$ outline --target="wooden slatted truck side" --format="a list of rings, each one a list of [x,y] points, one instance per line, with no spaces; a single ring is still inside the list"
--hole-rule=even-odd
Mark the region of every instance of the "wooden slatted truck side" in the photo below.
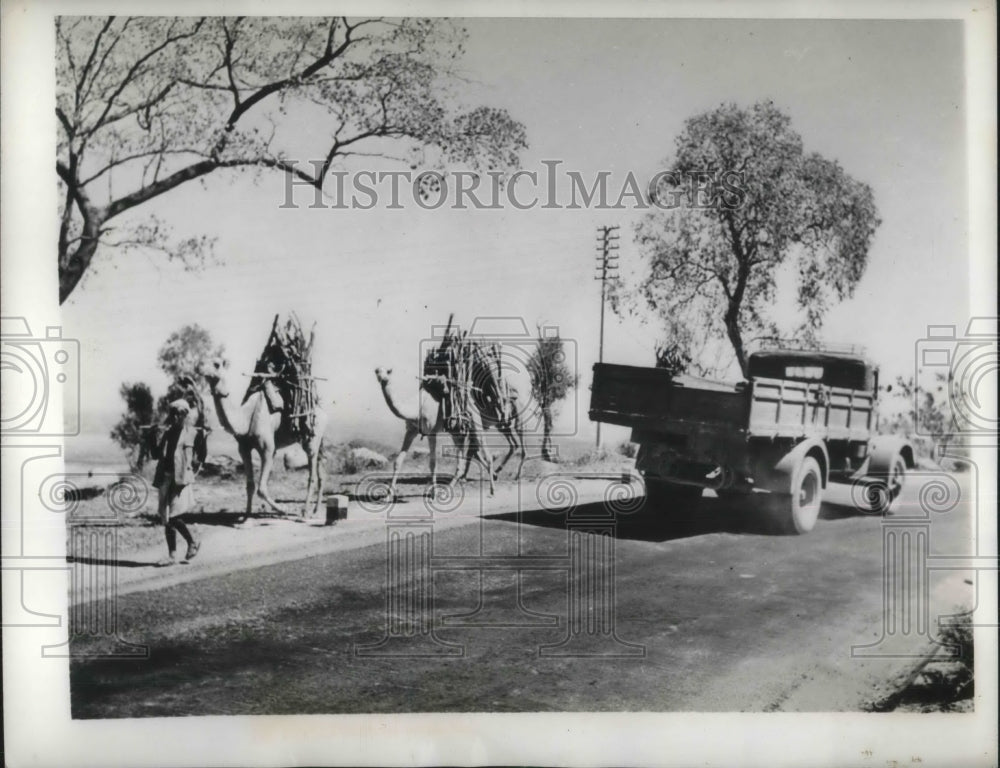
[[[632,427],[632,442],[639,444],[636,465],[645,482],[648,504],[668,511],[692,508],[707,487],[726,498],[767,491],[766,507],[785,531],[808,533],[816,524],[824,491],[829,482],[859,483],[865,492],[851,496],[866,512],[884,513],[902,489],[907,469],[915,467],[913,447],[896,436],[876,436],[877,421],[878,371],[862,354],[818,350],[776,349],[757,352],[748,359],[748,380],[731,384],[689,376],[674,376],[664,369],[607,364],[595,364],[590,407],[591,420]]]

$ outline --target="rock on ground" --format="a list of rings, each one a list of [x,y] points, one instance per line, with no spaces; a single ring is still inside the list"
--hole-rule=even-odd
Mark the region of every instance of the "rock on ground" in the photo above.
[[[357,468],[364,469],[379,468],[388,464],[388,459],[375,451],[362,447],[351,449],[350,457]]]

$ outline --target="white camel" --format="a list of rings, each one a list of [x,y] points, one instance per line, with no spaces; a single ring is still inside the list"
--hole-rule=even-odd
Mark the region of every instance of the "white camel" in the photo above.
[[[478,413],[472,413],[466,429],[456,428],[448,429],[443,408],[444,380],[440,377],[423,377],[419,386],[416,409],[401,407],[392,390],[391,377],[392,369],[375,368],[375,374],[388,407],[395,416],[404,421],[405,431],[401,449],[393,459],[393,472],[390,484],[390,493],[395,497],[397,480],[408,451],[418,435],[425,435],[428,441],[431,478],[432,487],[437,485],[436,459],[438,434],[448,432],[455,443],[458,453],[456,472],[449,485],[466,479],[473,458],[486,468],[490,486],[490,495],[495,494],[495,477],[491,454],[485,449],[482,439],[483,428]]]
[[[312,434],[298,437],[283,427],[281,411],[271,412],[262,389],[252,392],[242,405],[235,405],[230,398],[230,391],[224,380],[224,362],[215,359],[202,373],[209,385],[218,418],[224,429],[236,438],[246,477],[246,519],[252,514],[254,492],[274,511],[284,514],[285,510],[272,499],[268,492],[268,483],[277,451],[299,442],[307,455],[309,472],[306,498],[302,512],[303,517],[308,513],[314,487],[316,494],[312,513],[317,514],[322,498],[324,478],[319,466],[327,420],[327,414],[320,408],[315,409]],[[259,482],[255,483],[252,459],[253,451],[259,455],[261,465]]]

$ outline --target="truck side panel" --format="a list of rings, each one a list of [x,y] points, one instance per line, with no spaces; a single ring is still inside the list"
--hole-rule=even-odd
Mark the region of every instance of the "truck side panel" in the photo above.
[[[834,440],[867,441],[870,435],[875,429],[875,400],[874,393],[844,389],[831,389],[829,397],[828,438]]]
[[[799,437],[814,436],[830,440],[866,440],[873,425],[874,397],[872,393],[828,387],[821,384],[777,379],[758,378],[753,380],[749,424],[749,434],[754,437]]]

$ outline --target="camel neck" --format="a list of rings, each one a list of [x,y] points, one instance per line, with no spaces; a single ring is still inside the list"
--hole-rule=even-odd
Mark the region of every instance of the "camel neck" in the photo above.
[[[411,419],[415,417],[404,414],[397,403],[392,390],[392,384],[388,381],[380,381],[381,388],[384,400],[392,413],[398,418],[405,420]]]
[[[244,433],[239,430],[246,425],[242,425],[242,419],[235,419],[231,409],[231,398],[227,395],[222,395],[214,387],[212,390],[213,400],[220,423],[226,431],[235,436]]]

